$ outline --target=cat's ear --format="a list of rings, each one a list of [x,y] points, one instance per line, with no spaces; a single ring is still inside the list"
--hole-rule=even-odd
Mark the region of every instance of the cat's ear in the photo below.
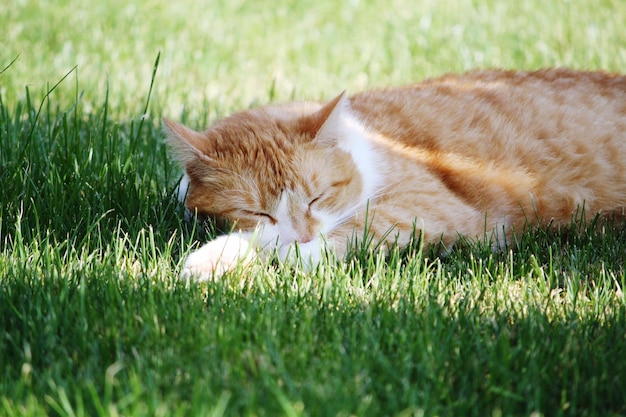
[[[325,105],[309,119],[309,131],[313,136],[315,141],[321,144],[335,145],[339,139],[343,136],[341,133],[345,125],[345,121],[351,112],[350,102],[344,91],[334,99]]]
[[[163,119],[163,130],[172,151],[179,161],[185,166],[199,159],[208,162],[212,161],[202,150],[206,145],[206,139],[203,134],[197,132],[183,125],[164,118]]]

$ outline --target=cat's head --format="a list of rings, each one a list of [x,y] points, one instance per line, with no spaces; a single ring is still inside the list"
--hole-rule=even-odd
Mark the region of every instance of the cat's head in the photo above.
[[[165,119],[165,130],[172,149],[184,167],[190,182],[185,202],[188,209],[226,222],[235,229],[250,232],[262,225],[264,241],[278,240],[279,246],[296,242],[303,244],[327,234],[351,216],[362,198],[364,188],[361,164],[356,159],[367,145],[360,140],[351,113],[349,100],[342,94],[327,104],[299,103],[254,109],[235,114],[220,121],[202,134]]]

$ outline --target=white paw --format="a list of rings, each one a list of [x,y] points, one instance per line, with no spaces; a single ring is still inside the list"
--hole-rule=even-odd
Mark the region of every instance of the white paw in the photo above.
[[[236,235],[226,235],[218,238],[204,245],[199,249],[189,255],[185,262],[181,277],[185,279],[194,279],[200,281],[210,280],[219,278],[225,273],[236,268],[238,264],[244,266],[250,263],[254,257],[254,249],[246,239]]]

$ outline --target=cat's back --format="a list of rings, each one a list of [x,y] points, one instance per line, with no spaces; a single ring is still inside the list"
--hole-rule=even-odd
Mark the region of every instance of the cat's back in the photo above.
[[[626,76],[596,71],[577,71],[566,69],[545,69],[531,72],[496,70],[480,70],[458,75],[449,75],[404,87],[375,90],[358,94],[351,98],[352,105],[362,119],[369,127],[405,144],[434,148],[456,146],[466,147],[468,142],[491,142],[507,142],[521,137],[529,139],[549,139],[565,132],[582,132],[603,125],[611,124],[626,132]]]
[[[370,91],[351,97],[352,107],[366,126],[391,147],[402,148],[401,157],[412,158],[433,172],[447,187],[472,204],[483,209],[497,201],[483,196],[508,194],[513,205],[519,202],[529,210],[546,210],[540,215],[547,218],[569,215],[576,206],[584,204],[592,211],[626,205],[626,77],[602,72],[582,72],[564,69],[547,69],[531,72],[488,70],[446,76],[406,87]]]

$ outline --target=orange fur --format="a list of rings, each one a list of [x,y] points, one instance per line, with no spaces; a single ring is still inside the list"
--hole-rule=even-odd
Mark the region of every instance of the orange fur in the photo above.
[[[368,226],[375,238],[407,244],[416,226],[428,243],[452,244],[461,234],[473,238],[497,231],[501,241],[530,223],[568,224],[576,210],[584,206],[586,213],[621,213],[626,205],[626,77],[599,72],[577,72],[564,69],[550,69],[533,72],[479,71],[433,79],[412,86],[369,91],[348,98],[343,94],[326,104],[293,103],[244,111],[222,120],[202,134],[168,121],[170,143],[185,167],[190,183],[186,204],[192,210],[226,219],[251,241],[254,233],[263,235],[254,246],[272,250],[320,241],[307,252],[312,258],[327,245],[342,256],[352,238]]]

